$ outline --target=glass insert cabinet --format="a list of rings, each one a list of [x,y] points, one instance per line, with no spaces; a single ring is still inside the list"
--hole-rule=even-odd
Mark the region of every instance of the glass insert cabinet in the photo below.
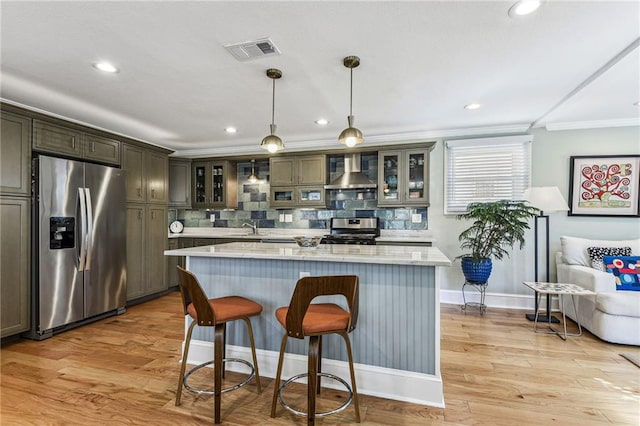
[[[325,207],[325,191],[323,187],[311,186],[312,187],[294,186],[287,187],[271,187],[271,194],[270,207],[273,208],[311,207]]]
[[[429,151],[421,149],[412,149],[408,150],[379,151],[378,168],[379,185],[378,190],[378,205],[383,206],[429,205],[428,183],[429,161]]]
[[[235,162],[227,161],[208,161],[206,162],[194,162],[192,166],[193,198],[193,208],[237,208],[237,172]]]

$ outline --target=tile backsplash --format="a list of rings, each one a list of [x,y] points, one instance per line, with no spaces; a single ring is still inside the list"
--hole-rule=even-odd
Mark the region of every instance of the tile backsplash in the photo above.
[[[244,222],[255,222],[260,228],[303,229],[329,229],[331,217],[362,218],[379,216],[381,229],[416,230],[427,230],[427,207],[395,208],[377,208],[376,190],[332,190],[327,195],[328,209],[269,209],[269,161],[255,161],[255,172],[261,179],[255,183],[250,183],[247,179],[251,172],[251,162],[237,163],[238,193],[238,208],[234,210],[219,210],[203,209],[195,210],[169,209],[169,222],[178,219],[187,227],[211,227],[240,228]],[[413,222],[414,215],[420,215],[420,222]],[[210,221],[213,214],[215,221]]]

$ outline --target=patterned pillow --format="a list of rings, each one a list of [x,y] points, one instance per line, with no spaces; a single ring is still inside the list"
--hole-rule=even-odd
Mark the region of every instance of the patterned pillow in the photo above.
[[[604,269],[603,256],[631,256],[632,252],[631,247],[588,247],[587,249],[591,262],[591,267],[598,270],[602,271],[606,270]]]
[[[603,259],[606,271],[613,274],[615,278],[616,290],[621,290],[640,291],[640,256],[605,256]]]

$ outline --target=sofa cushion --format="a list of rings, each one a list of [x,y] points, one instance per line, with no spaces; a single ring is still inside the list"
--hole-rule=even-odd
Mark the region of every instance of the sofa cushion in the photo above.
[[[596,240],[565,236],[560,236],[564,263],[572,265],[579,265],[591,267],[591,263],[587,253],[587,247],[631,247],[633,255],[640,255],[640,239],[628,240]]]
[[[587,250],[589,257],[591,261],[591,267],[598,270],[605,270],[604,265],[603,258],[606,256],[631,256],[632,252],[631,247],[588,247]]]
[[[596,309],[605,313],[612,315],[635,317],[640,317],[640,292],[625,292],[610,292],[598,293],[596,297]]]

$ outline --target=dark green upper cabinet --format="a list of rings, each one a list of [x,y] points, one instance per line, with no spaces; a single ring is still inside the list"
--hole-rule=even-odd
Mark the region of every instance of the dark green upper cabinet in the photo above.
[[[1,120],[0,161],[0,194],[5,195],[11,195],[30,196],[30,184],[31,180],[30,176],[31,142],[31,119],[2,111]]]

